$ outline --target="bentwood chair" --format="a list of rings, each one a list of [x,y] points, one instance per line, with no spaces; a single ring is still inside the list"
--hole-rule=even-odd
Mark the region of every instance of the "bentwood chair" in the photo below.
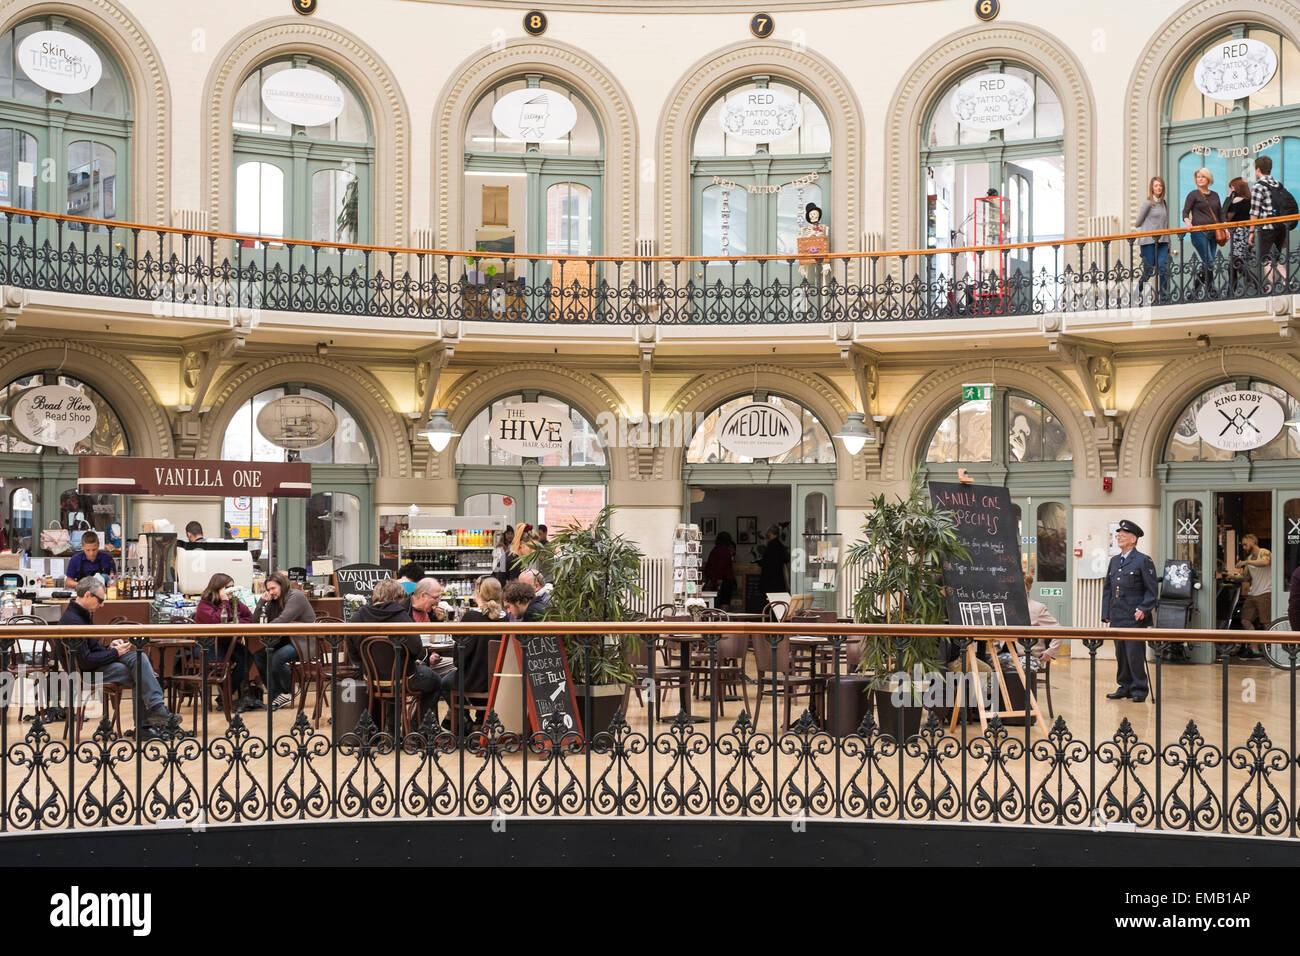
[[[407,680],[410,661],[404,661],[403,672],[399,674],[397,668],[397,650],[390,638],[382,636],[373,636],[362,639],[360,651],[369,691],[369,699],[372,710],[378,705],[380,712],[380,729],[386,729],[389,716],[395,707],[400,708],[401,726],[393,733],[405,735],[419,724],[421,694],[408,688]]]
[[[27,639],[32,648],[25,652],[18,640],[8,641],[9,651],[5,666],[14,676],[14,680],[30,681],[37,714],[52,703],[42,691],[49,686],[49,676],[60,668],[55,652],[59,642],[42,639]],[[12,616],[6,621],[7,625],[32,625],[41,626],[47,623],[44,619],[33,615],[19,615]],[[19,694],[19,721],[23,719],[27,694]]]
[[[500,652],[501,638],[489,638],[487,642],[489,689],[482,692],[467,690],[462,694],[459,687],[453,683],[449,699],[451,730],[452,734],[461,734],[461,721],[462,713],[467,713],[468,705],[474,705],[481,717],[486,714],[490,691],[491,676]],[[466,667],[466,660],[460,660],[457,667]],[[469,657],[468,642],[465,646],[465,659]],[[482,638],[470,638],[471,642]]]
[[[726,715],[722,706],[726,700],[743,697],[746,712],[750,711],[748,688],[750,680],[745,673],[745,665],[748,652],[749,636],[743,633],[721,635],[714,646],[712,667],[707,645],[701,654],[701,658],[697,664],[693,655],[691,670],[698,697],[701,684],[707,686],[715,718]]]
[[[824,692],[825,678],[799,673],[792,664],[790,638],[782,635],[773,648],[772,639],[765,635],[755,635],[752,640],[757,666],[757,696],[754,718],[758,725],[763,696],[771,697],[774,708],[778,697],[784,700],[784,727],[789,728],[792,700],[803,696],[808,699],[810,709],[819,714],[824,710],[818,701]]]
[[[313,726],[318,729],[322,708],[329,705],[328,687],[333,679],[341,681],[359,676],[359,669],[347,659],[347,641],[340,640],[336,648],[327,640],[316,635],[302,635],[289,638],[296,652],[296,659],[290,662],[291,692],[298,701],[297,708],[300,712],[304,710],[308,693],[312,684],[316,685],[316,698],[313,710]],[[316,624],[328,624],[343,623],[340,619],[328,616],[321,616],[316,619]],[[336,669],[335,662],[336,655],[338,660]]]
[[[94,686],[94,671],[82,671],[75,641],[61,641],[56,648],[60,663],[74,679],[73,690],[74,699],[69,701],[64,737],[70,738],[72,744],[75,748],[85,722],[87,705],[94,697],[93,691],[88,695],[85,688]],[[99,685],[103,693],[103,705],[111,715],[113,730],[117,736],[122,737],[121,714],[122,696],[128,685],[111,682],[105,682]],[[136,626],[134,621],[122,620],[121,625]]]

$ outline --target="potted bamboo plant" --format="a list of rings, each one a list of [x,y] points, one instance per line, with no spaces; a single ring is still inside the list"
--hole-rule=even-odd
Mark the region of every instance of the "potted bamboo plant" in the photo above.
[[[891,502],[883,493],[874,497],[867,520],[862,526],[862,538],[848,549],[846,563],[863,567],[862,582],[853,599],[854,619],[862,624],[947,624],[942,571],[944,562],[968,557],[957,535],[956,514],[931,502],[917,471],[912,474],[908,495]],[[930,674],[943,671],[938,637],[884,637],[865,638],[857,671],[872,675],[868,686],[874,693],[878,722],[883,731],[902,741],[920,730],[924,684]],[[913,679],[918,670],[923,677],[921,684]]]
[[[640,569],[643,553],[633,542],[610,528],[614,509],[607,505],[588,527],[573,522],[552,534],[548,543],[537,547],[526,561],[541,570],[553,585],[546,620],[619,623],[636,619],[631,602],[641,594]],[[585,720],[590,713],[589,735],[606,730],[619,707],[627,686],[635,680],[633,669],[625,654],[629,642],[640,641],[635,636],[623,639],[616,635],[566,636],[565,649],[574,683],[580,714]]]

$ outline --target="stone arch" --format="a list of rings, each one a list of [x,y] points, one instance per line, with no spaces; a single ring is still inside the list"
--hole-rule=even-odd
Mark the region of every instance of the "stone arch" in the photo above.
[[[604,66],[577,48],[557,41],[521,40],[509,42],[502,49],[476,52],[451,71],[452,80],[443,88],[434,111],[432,162],[435,171],[431,213],[440,243],[454,249],[463,234],[463,207],[456,197],[461,196],[464,171],[463,133],[474,105],[493,85],[533,71],[564,82],[581,92],[596,112],[604,137],[604,255],[631,255],[635,249],[637,128],[629,96]]]
[[[1205,389],[1231,378],[1246,376],[1270,381],[1294,396],[1300,396],[1300,362],[1286,352],[1251,346],[1230,346],[1212,349],[1172,361],[1153,377],[1134,403],[1125,426],[1125,432],[1120,451],[1120,477],[1151,478],[1161,458],[1165,441],[1185,407]]]
[[[760,389],[787,396],[807,407],[832,434],[841,426],[853,405],[847,396],[828,380],[816,375],[775,365],[761,364],[739,367],[697,377],[678,390],[666,405],[666,413],[680,415],[705,415],[732,398]],[[677,448],[660,447],[655,449],[654,478],[680,482],[687,446]],[[863,477],[854,473],[860,456],[849,456],[840,448],[836,448],[837,471],[840,478]],[[683,438],[688,444],[693,433],[691,428]]]
[[[660,186],[656,211],[659,224],[659,255],[683,255],[691,252],[690,177],[691,137],[697,118],[715,96],[729,85],[760,74],[787,80],[807,90],[819,101],[832,130],[831,195],[839,221],[831,225],[835,232],[832,250],[843,253],[859,251],[862,225],[860,217],[863,138],[862,110],[851,84],[829,59],[810,50],[796,51],[791,45],[747,40],[709,54],[687,69],[668,97],[658,127]]]
[[[155,44],[140,24],[125,11],[107,0],[80,0],[76,3],[56,2],[24,3],[19,0],[3,0],[0,4],[0,30],[8,31],[19,22],[50,15],[64,16],[90,30],[112,53],[122,71],[131,96],[131,113],[134,125],[131,148],[130,219],[138,223],[156,225],[170,223],[172,121],[169,82]]]
[[[921,195],[919,140],[927,110],[944,88],[960,73],[984,61],[998,59],[1014,60],[1033,69],[1051,83],[1061,103],[1065,120],[1064,138],[1065,180],[1074,191],[1065,211],[1066,237],[1087,235],[1087,220],[1093,209],[1095,144],[1094,99],[1083,67],[1062,41],[1030,24],[1006,22],[991,27],[977,26],[958,31],[937,42],[906,70],[894,94],[885,132],[882,208],[888,211],[885,222],[886,249],[921,248],[920,211],[912,198]]]
[[[122,423],[127,435],[129,452],[133,457],[170,458],[175,455],[172,433],[167,413],[145,376],[132,363],[117,355],[68,338],[35,341],[7,351],[0,357],[0,386],[25,375],[40,371],[55,370],[66,373],[90,385],[107,400]]]
[[[953,404],[963,381],[993,381],[999,386],[1023,392],[1050,408],[1064,426],[1070,441],[1077,476],[1092,478],[1100,476],[1100,454],[1081,402],[1074,389],[1056,372],[1017,362],[981,360],[960,365],[926,377],[909,392],[890,421],[886,444],[882,454],[882,481],[905,481],[923,453],[923,445],[940,418]]]
[[[1255,23],[1275,29],[1300,45],[1300,7],[1290,0],[1194,0],[1175,13],[1157,30],[1140,55],[1129,80],[1126,96],[1126,167],[1125,222],[1132,222],[1140,204],[1145,198],[1146,185],[1151,175],[1163,175],[1160,151],[1164,99],[1183,59],[1203,44],[1208,36],[1236,23]]]
[[[461,432],[487,404],[503,395],[526,390],[539,390],[560,398],[574,406],[598,428],[622,414],[621,397],[603,380],[576,370],[542,362],[519,362],[493,368],[466,372],[443,394],[441,402],[455,428]],[[637,477],[631,449],[611,446],[606,435],[606,459],[611,481]],[[441,455],[432,456],[430,478],[454,477],[456,438]]]
[[[373,447],[380,475],[387,477],[409,477],[412,472],[411,452],[405,421],[387,392],[372,376],[352,365],[301,355],[290,355],[242,365],[226,374],[215,389],[211,410],[205,418],[202,435],[196,458],[219,459],[225,432],[237,409],[259,392],[289,382],[312,386],[329,393],[345,403],[364,427]]]
[[[202,194],[206,199],[211,229],[234,229],[230,216],[233,138],[230,119],[240,83],[256,65],[279,56],[303,53],[327,62],[348,78],[366,106],[373,132],[375,157],[374,244],[402,246],[408,242],[410,143],[410,122],[407,106],[393,72],[373,49],[342,28],[325,21],[286,16],[256,23],[232,38],[218,54],[206,80],[202,101],[208,117],[203,134],[204,177]]]

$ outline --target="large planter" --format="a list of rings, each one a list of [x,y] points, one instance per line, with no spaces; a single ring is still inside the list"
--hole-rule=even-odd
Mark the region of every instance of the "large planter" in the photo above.
[[[875,700],[877,724],[882,734],[888,735],[901,744],[911,737],[919,734],[923,715],[925,708],[919,705],[896,706],[893,699],[893,691],[886,689],[876,689],[871,693]]]
[[[578,709],[577,713],[582,723],[586,738],[589,740],[597,734],[608,730],[616,712],[621,708],[627,685],[621,684],[589,685],[576,684],[574,690]],[[590,725],[588,725],[588,698],[590,698]]]
[[[869,691],[872,676],[861,674],[849,674],[832,678],[827,683],[827,700],[826,731],[837,737],[855,733],[866,715],[871,711],[872,701]]]

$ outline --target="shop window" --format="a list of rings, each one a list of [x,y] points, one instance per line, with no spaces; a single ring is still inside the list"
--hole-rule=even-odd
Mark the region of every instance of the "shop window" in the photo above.
[[[1009,461],[1023,462],[1040,461],[1069,461],[1073,457],[1065,429],[1050,411],[1032,399],[1021,395],[1013,394],[1008,397],[1008,427]]]
[[[34,498],[30,488],[22,487],[12,491],[9,500],[9,520],[4,545],[6,549],[30,552],[32,546],[33,532]]]
[[[1290,591],[1291,577],[1300,561],[1300,499],[1290,498],[1285,501],[1283,507],[1283,520],[1284,564],[1282,581],[1284,591]]]
[[[513,495],[493,493],[481,493],[468,496],[465,500],[463,513],[468,516],[504,516],[506,526],[513,526],[517,521],[517,513],[518,499]],[[538,523],[547,523],[543,521]]]
[[[1028,396],[1009,392],[1005,398],[1005,409],[999,410],[992,399],[963,402],[951,410],[937,425],[928,444],[924,461],[932,463],[993,461],[993,434],[998,427],[995,423],[1005,417],[1005,445],[998,449],[1008,463],[1051,462],[1070,462],[1073,456],[1067,433],[1057,417],[1047,408]]]
[[[0,407],[10,408],[21,392],[30,388],[46,385],[64,386],[76,389],[88,398],[95,408],[96,422],[90,434],[77,442],[70,448],[56,448],[32,443],[13,420],[0,424],[0,452],[35,454],[39,453],[80,455],[128,455],[126,435],[119,418],[107,401],[92,387],[72,377],[49,372],[32,374],[10,382],[0,393]]]
[[[123,501],[121,495],[92,494],[82,493],[73,488],[61,492],[59,506],[60,511],[59,520],[61,526],[69,530],[71,546],[74,552],[79,549],[81,535],[88,530],[98,534],[103,549],[117,557],[121,553],[123,534]]]
[[[538,525],[544,524],[552,534],[569,525],[588,526],[592,524],[605,504],[605,489],[603,485],[555,486],[542,485],[538,489]]]
[[[975,462],[990,461],[992,456],[991,430],[992,418],[990,401],[970,401],[962,403],[940,422],[931,439],[925,458],[926,462]]]
[[[1218,447],[1200,434],[1197,419],[1198,414],[1205,405],[1237,389],[1237,383],[1224,383],[1206,390],[1183,409],[1166,443],[1163,461],[1169,462],[1228,462],[1240,455],[1255,461],[1274,460],[1288,460],[1300,458],[1300,447],[1295,428],[1284,425],[1268,442],[1257,448],[1245,450],[1232,450]],[[1264,381],[1249,381],[1247,390],[1265,393],[1275,399],[1281,406],[1285,421],[1300,421],[1300,403],[1283,389]]]
[[[1044,502],[1037,506],[1035,553],[1037,557],[1036,579],[1040,582],[1065,582],[1067,577],[1068,515],[1065,505],[1060,502]]]
[[[284,386],[260,392],[237,409],[226,429],[221,456],[223,460],[246,461],[285,461],[294,460],[316,464],[367,464],[373,461],[368,440],[350,410],[327,394],[305,387],[297,388],[293,393],[318,400],[330,407],[336,418],[336,427],[332,437],[321,445],[292,453],[267,439],[257,428],[257,416],[269,402],[289,394]]]
[[[76,216],[104,219],[116,219],[116,155],[113,149],[101,143],[85,140],[79,140],[69,144],[67,151],[67,214]]]
[[[500,398],[478,413],[465,429],[457,445],[455,461],[457,465],[477,465],[518,466],[523,464],[523,458],[508,451],[493,441],[491,423],[506,405],[525,402],[523,395],[518,393]],[[556,398],[541,396],[535,401],[554,407],[557,415],[568,417],[573,427],[573,435],[567,447],[537,460],[542,467],[572,466],[602,466],[606,464],[606,455],[596,427],[578,409]],[[472,514],[495,514],[499,512],[468,512]]]
[[[765,401],[781,408],[802,425],[798,442],[788,451],[768,459],[768,464],[814,464],[835,462],[835,449],[828,431],[811,411],[794,400],[782,396],[768,395]],[[693,433],[686,455],[686,462],[694,464],[735,463],[751,463],[753,459],[735,453],[722,445],[719,428],[732,412],[757,400],[753,395],[744,395],[728,401],[707,414]]]
[[[311,561],[332,561],[336,567],[357,563],[360,557],[359,500],[355,495],[325,492],[312,495],[307,504],[306,513],[306,557],[309,569]]]

